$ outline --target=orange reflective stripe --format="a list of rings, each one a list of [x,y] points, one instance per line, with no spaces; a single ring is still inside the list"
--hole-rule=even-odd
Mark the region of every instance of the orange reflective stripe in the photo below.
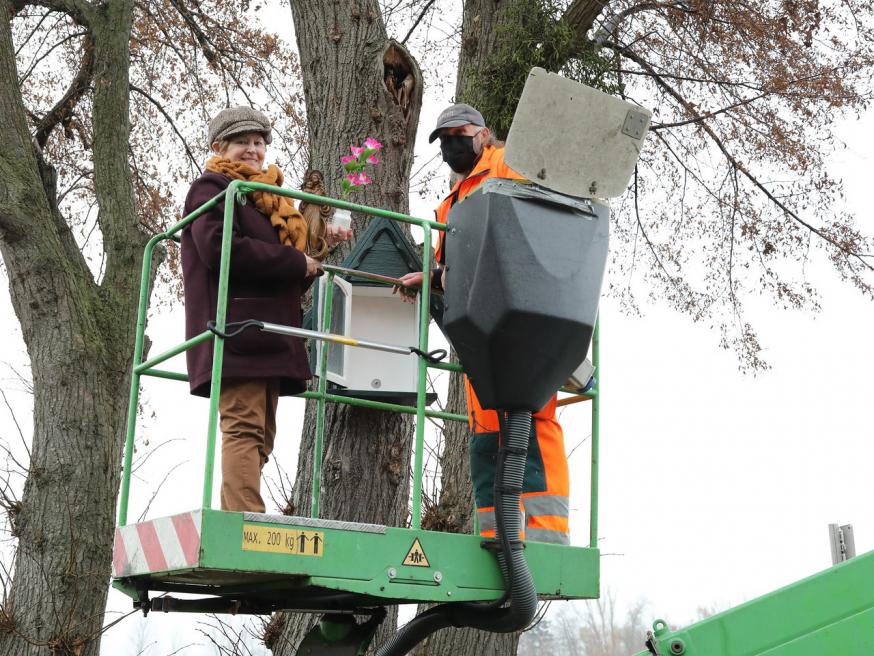
[[[496,538],[496,530],[480,530],[480,537],[492,538]],[[524,530],[521,530],[519,536],[519,540],[526,540],[526,535]]]
[[[495,511],[495,506],[491,506],[487,507],[477,507],[476,510],[477,513],[491,513],[493,516]],[[524,512],[524,508],[521,499],[520,500],[519,508],[520,512]]]
[[[540,516],[529,516],[527,522],[527,527],[532,529],[536,528],[557,531],[565,533],[569,533],[569,521],[568,517],[542,515]]]
[[[525,524],[519,534],[519,539],[525,540],[527,530],[527,539],[535,541],[559,544],[569,544],[569,523],[567,517],[548,515],[528,515],[525,519]],[[494,507],[477,509],[477,514],[480,530],[478,534],[482,537],[492,538],[496,537]]]

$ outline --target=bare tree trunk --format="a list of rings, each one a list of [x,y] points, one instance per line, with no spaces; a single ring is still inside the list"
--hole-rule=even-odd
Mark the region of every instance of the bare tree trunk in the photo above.
[[[13,578],[0,612],[0,653],[11,655],[97,655],[110,568],[114,517],[126,412],[126,398],[139,278],[139,256],[145,243],[133,212],[133,198],[128,161],[128,67],[132,1],[121,0],[95,7],[81,2],[65,3],[91,34],[94,60],[94,179],[100,211],[99,218],[107,258],[103,283],[96,284],[56,204],[54,172],[31,141],[18,85],[10,27],[11,4],[3,0],[0,4],[0,136],[5,146],[0,151],[0,251],[8,271],[12,301],[31,360],[34,386],[34,425],[31,460],[20,511],[12,526],[19,540]]]
[[[496,47],[497,29],[511,0],[465,0],[463,14],[461,46],[457,73],[456,96],[459,102],[469,103],[476,107],[478,99],[476,85],[479,72],[484,69],[489,56]],[[484,116],[488,125],[490,117]]]
[[[422,79],[417,64],[402,46],[388,39],[377,0],[347,3],[292,0],[291,5],[303,72],[310,144],[310,166],[324,172],[328,196],[340,196],[340,156],[349,153],[349,144],[360,144],[366,136],[373,136],[384,144],[379,163],[373,174],[374,181],[354,201],[407,213],[410,169],[422,95]],[[321,517],[401,526],[408,515],[409,466],[413,431],[409,417],[330,403],[326,411],[324,456],[322,466]],[[312,481],[315,403],[308,402],[294,492],[296,513],[308,513]],[[317,618],[313,616],[288,615],[282,634],[271,645],[275,654],[290,655]],[[374,642],[378,645],[393,632],[397,615],[389,614]],[[366,217],[354,216],[354,229],[359,236],[366,226]],[[333,255],[336,261],[348,252],[348,247]]]

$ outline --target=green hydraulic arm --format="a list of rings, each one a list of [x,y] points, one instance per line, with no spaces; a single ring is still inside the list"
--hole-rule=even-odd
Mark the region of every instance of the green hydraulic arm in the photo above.
[[[657,620],[648,636],[647,649],[636,656],[871,656],[874,652],[874,551],[839,564],[805,579],[679,630],[671,630],[664,620]]]

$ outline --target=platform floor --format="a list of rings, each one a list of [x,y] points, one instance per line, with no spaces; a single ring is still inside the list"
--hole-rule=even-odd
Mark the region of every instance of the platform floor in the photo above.
[[[280,609],[346,610],[404,603],[455,601],[485,601],[500,597],[505,587],[493,554],[482,548],[480,537],[310,518],[210,510],[198,510],[116,528],[112,583],[136,601],[164,593],[184,593],[217,597],[210,612],[267,612]],[[544,598],[596,598],[599,593],[599,550],[527,542],[526,555],[539,594]]]

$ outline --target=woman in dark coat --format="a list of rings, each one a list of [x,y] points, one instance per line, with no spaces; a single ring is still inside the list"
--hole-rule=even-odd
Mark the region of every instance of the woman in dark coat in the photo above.
[[[221,505],[223,510],[264,512],[265,508],[260,492],[260,474],[272,451],[276,428],[275,414],[279,396],[302,393],[311,374],[301,339],[249,329],[225,341],[219,408],[222,437],[222,472]],[[246,205],[235,204],[228,291],[227,323],[252,319],[298,327],[302,324],[301,297],[322,270],[320,262],[329,244],[348,239],[350,231],[307,223],[288,198],[254,191],[248,195]],[[192,185],[184,202],[186,215],[227,188],[233,178],[282,185],[282,174],[274,164],[263,170],[267,144],[271,141],[271,124],[265,115],[246,106],[224,109],[210,122],[208,139],[214,155],[207,163],[207,169]],[[224,203],[220,204],[185,228],[181,240],[187,339],[203,332],[216,314]],[[191,394],[209,397],[214,346],[211,340],[186,351]]]

